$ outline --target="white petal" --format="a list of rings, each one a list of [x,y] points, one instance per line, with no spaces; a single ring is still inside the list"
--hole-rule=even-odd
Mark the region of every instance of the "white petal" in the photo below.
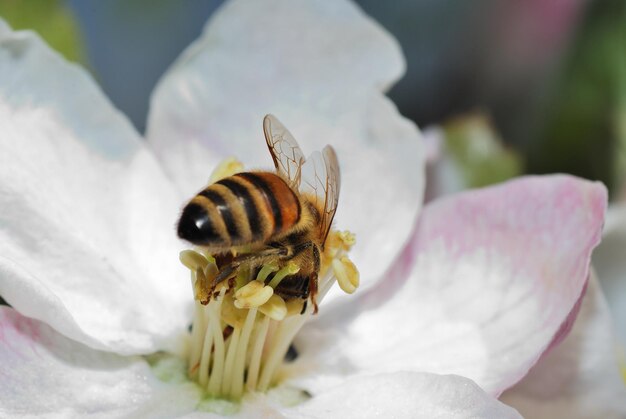
[[[335,226],[351,230],[358,236],[353,258],[360,270],[363,289],[377,280],[406,242],[422,200],[423,190],[423,153],[416,127],[400,116],[394,106],[380,93],[402,74],[404,64],[397,43],[351,3],[344,1],[322,2],[275,0],[260,2],[240,0],[230,2],[217,12],[208,24],[202,37],[183,55],[159,84],[153,97],[148,125],[148,137],[171,174],[190,196],[205,185],[213,167],[224,157],[234,154],[249,167],[273,168],[262,133],[262,117],[269,112],[275,114],[299,141],[306,156],[328,143],[337,149],[342,172],[342,191]]]
[[[283,411],[287,417],[308,418],[485,418],[522,418],[517,412],[486,393],[472,381],[461,376],[406,372],[351,378],[336,386],[327,389],[322,393],[313,395],[313,399],[294,409],[287,409]]]
[[[596,279],[594,277],[589,284],[579,315],[569,336],[558,346],[541,359],[521,382],[502,395],[502,401],[515,407],[527,417],[538,418],[621,418],[626,417],[626,386],[620,374],[615,352],[615,344],[608,308]]]
[[[494,187],[464,193],[427,205],[422,214],[414,239],[386,280],[362,298],[334,313],[334,318],[312,324],[302,332],[300,344],[295,344],[301,355],[294,367],[311,362],[318,363],[313,368],[326,368],[336,375],[351,374],[355,371],[382,372],[409,370],[461,375],[472,379],[490,394],[497,395],[521,379],[553,341],[568,331],[562,327],[572,317],[586,282],[591,251],[599,241],[606,204],[606,190],[602,185],[566,176],[527,177]]]
[[[0,197],[0,294],[21,313],[47,322],[63,334],[93,347],[127,353],[152,351],[161,346],[159,340],[185,328],[184,298],[188,293],[188,279],[178,262],[178,247],[174,227],[180,201],[173,187],[128,121],[113,108],[86,72],[66,62],[31,32],[13,32],[4,25],[0,31]]]
[[[22,316],[10,307],[0,307],[0,361],[2,365],[2,385],[0,389],[0,416],[13,418],[28,417],[121,417],[127,415],[142,417],[172,417],[184,414],[193,410],[201,397],[201,390],[192,382],[164,382],[156,379],[147,362],[138,357],[126,358],[94,350],[63,337],[46,325]]]
[[[622,345],[626,345],[626,257],[624,257],[626,250],[626,203],[609,207],[602,242],[593,254],[593,263],[608,301],[610,309],[614,318],[618,336]]]

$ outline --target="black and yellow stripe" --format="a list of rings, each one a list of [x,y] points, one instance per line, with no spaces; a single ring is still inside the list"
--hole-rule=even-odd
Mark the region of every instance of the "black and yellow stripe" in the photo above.
[[[288,232],[301,220],[301,206],[299,198],[278,175],[268,172],[244,172],[223,179],[209,186],[194,197],[183,210],[178,226],[178,236],[197,245],[220,247],[229,247],[264,242]]]

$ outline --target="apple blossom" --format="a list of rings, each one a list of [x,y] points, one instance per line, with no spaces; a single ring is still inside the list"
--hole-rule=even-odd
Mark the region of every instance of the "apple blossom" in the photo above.
[[[166,74],[154,93],[146,143],[111,105],[84,71],[64,61],[33,34],[0,26],[0,262],[0,293],[12,307],[0,307],[0,354],[4,384],[0,390],[0,414],[7,416],[154,417],[214,417],[218,415],[310,417],[520,417],[516,411],[496,398],[521,380],[545,353],[565,337],[577,313],[587,283],[591,251],[599,241],[607,195],[602,185],[566,176],[531,177],[429,203],[414,226],[423,193],[422,150],[416,128],[400,116],[382,93],[401,73],[404,65],[395,41],[350,3],[274,0],[263,3],[241,0],[227,3],[208,24],[204,33]],[[355,231],[358,239],[351,255],[362,274],[362,290],[348,300],[331,291],[317,318],[305,326],[295,343],[297,359],[283,364],[268,393],[246,392],[240,403],[212,397],[187,376],[186,356],[193,299],[184,267],[177,261],[182,245],[175,239],[174,224],[184,198],[205,184],[207,174],[226,154],[235,153],[248,166],[269,165],[260,132],[260,117],[269,111],[280,115],[308,151],[330,142],[337,148],[345,179],[336,224]]]

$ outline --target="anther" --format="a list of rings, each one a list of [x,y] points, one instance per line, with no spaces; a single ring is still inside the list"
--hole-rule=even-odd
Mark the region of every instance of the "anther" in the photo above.
[[[210,285],[209,281],[201,267],[197,267],[195,271],[194,294],[194,298],[202,304],[205,305],[209,303],[210,297]]]
[[[240,161],[233,157],[229,157],[222,161],[214,170],[211,174],[209,180],[209,184],[212,184],[220,180],[233,175],[241,172],[244,170],[244,166]]]
[[[263,282],[257,280],[253,280],[235,292],[235,298],[234,305],[239,309],[258,307],[266,303],[273,294],[273,288],[264,284]]]
[[[209,262],[209,260],[203,255],[193,250],[182,250],[179,255],[179,259],[183,265],[192,271],[194,271],[198,268],[204,269]]]
[[[349,251],[356,242],[356,239],[355,234],[347,230],[338,233],[338,235],[341,240],[343,244],[343,247],[345,251]]]
[[[260,312],[274,320],[279,321],[283,320],[287,316],[288,310],[285,302],[279,295],[273,294],[266,303],[259,307]]]
[[[304,306],[306,300],[298,299],[292,299],[286,302],[287,316],[292,316],[301,314],[303,312]]]
[[[355,265],[349,258],[345,256],[340,259],[334,259],[332,262],[332,267],[338,283],[342,290],[351,295],[357,288],[359,284],[359,273]]]

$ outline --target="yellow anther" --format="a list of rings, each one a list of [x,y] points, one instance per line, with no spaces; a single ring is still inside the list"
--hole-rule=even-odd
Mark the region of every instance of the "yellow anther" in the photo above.
[[[205,305],[209,303],[210,297],[210,282],[201,267],[198,267],[195,272],[194,293],[194,298],[202,304]]]
[[[356,267],[350,259],[344,256],[340,259],[334,259],[332,262],[333,271],[339,285],[344,292],[351,294],[356,290],[359,284],[359,273]]]
[[[236,291],[234,304],[237,309],[244,309],[261,306],[267,302],[273,294],[273,288],[269,286],[265,286],[263,282],[255,280],[250,282],[238,290]]]
[[[266,303],[259,307],[259,311],[274,320],[279,321],[283,320],[286,316],[288,311],[285,301],[279,296],[275,294],[273,294]]]
[[[301,315],[303,307],[305,300],[299,299],[290,299],[290,300],[286,302],[287,314],[287,316]]]
[[[280,283],[286,276],[296,274],[300,269],[300,267],[294,263],[290,263],[278,271],[274,276],[268,285],[273,288],[276,288]]]
[[[264,265],[263,266],[259,272],[257,276],[256,280],[261,282],[265,282],[270,273],[276,272],[279,268],[277,264],[273,262],[271,262]]]
[[[349,251],[355,243],[356,241],[355,235],[349,231],[343,231],[339,232],[337,231],[331,230],[328,236],[325,246],[324,256],[328,259],[332,259],[340,256],[344,253]]]
[[[179,258],[182,264],[192,271],[196,271],[197,267],[198,268],[204,269],[209,262],[205,256],[193,250],[184,250],[179,253]]]
[[[216,182],[224,178],[231,176],[244,170],[244,166],[240,161],[233,157],[229,157],[222,161],[214,170],[211,174],[209,181],[211,184]]]
[[[217,275],[219,272],[219,270],[217,266],[214,262],[210,262],[205,266],[204,271],[204,273],[208,280],[212,283],[214,279]]]
[[[234,301],[231,293],[224,294],[224,297],[221,306],[221,319],[228,325],[234,327],[232,328],[242,327],[244,323],[247,316],[248,310],[238,308],[234,305]]]
[[[355,234],[347,230],[338,233],[339,237],[343,244],[343,248],[345,251],[349,251],[356,242],[356,239]]]

